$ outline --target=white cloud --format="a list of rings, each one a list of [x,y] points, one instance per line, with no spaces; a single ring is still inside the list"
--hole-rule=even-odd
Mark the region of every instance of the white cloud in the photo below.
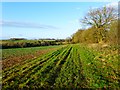
[[[103,7],[107,6],[105,7],[112,7],[118,9],[118,2],[111,2],[103,6]],[[90,7],[90,9],[96,9],[101,7]]]
[[[50,29],[59,29],[57,27],[50,25],[46,25],[35,23],[26,22],[22,21],[24,22],[16,21],[3,20],[1,21],[0,22],[0,26],[10,27],[14,27],[25,28],[37,28]]]
[[[112,2],[108,4],[107,3],[106,7],[111,7],[118,8],[118,2]]]

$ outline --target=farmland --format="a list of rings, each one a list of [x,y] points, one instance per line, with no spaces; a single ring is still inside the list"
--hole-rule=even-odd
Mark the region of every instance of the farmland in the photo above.
[[[1,70],[0,71],[0,87],[4,90],[53,90],[80,90],[84,89],[97,90],[120,90],[120,45],[120,33],[120,21],[118,9],[120,2],[115,1],[115,2],[109,1],[111,2],[49,2],[36,2],[32,3],[22,2],[16,3],[18,2],[2,2],[3,20],[0,20],[0,26],[3,30],[0,35],[0,53],[1,57],[0,66]]]
[[[22,48],[18,48],[6,49],[2,49],[2,52],[0,52],[2,55],[2,61],[3,59],[2,63],[3,65],[2,69],[12,66],[16,64],[21,64],[19,63],[25,60],[31,59],[39,57],[44,54],[49,53],[47,52],[53,51],[61,47],[62,47],[62,45],[60,46],[48,46],[34,47]]]
[[[37,88],[45,89],[50,88],[48,89],[63,88],[75,89],[84,88],[96,88],[94,89],[101,88],[107,88],[105,89],[115,88],[120,89],[119,87],[119,83],[120,77],[119,79],[118,58],[119,58],[118,53],[118,48],[120,47],[111,47],[111,46],[103,48],[101,47],[97,47],[91,48],[86,45],[78,44],[68,44],[70,45],[65,45],[63,48],[62,46],[53,51],[50,51],[50,52],[36,58],[30,59],[23,61],[22,60],[22,64],[17,64],[10,67],[6,68],[2,71],[2,88],[5,89],[39,89]]]

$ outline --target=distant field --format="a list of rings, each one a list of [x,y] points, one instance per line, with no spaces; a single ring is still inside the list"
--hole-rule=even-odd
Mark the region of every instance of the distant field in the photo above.
[[[3,70],[3,80],[2,84],[3,89],[27,89],[25,88],[34,89],[40,88],[43,89],[53,89],[57,88],[61,89],[66,88],[70,89],[91,88],[97,89],[98,88],[102,88],[106,89],[115,88],[120,89],[118,80],[120,80],[118,70],[118,57],[119,59],[118,52],[118,48],[111,47],[99,48],[88,48],[88,47],[84,45],[76,44],[72,45],[72,44],[60,48],[56,50],[49,53],[45,54],[38,58],[32,59],[27,60],[22,62],[22,64],[12,66]]]
[[[43,41],[56,41],[54,40],[0,40],[0,42],[4,43],[5,42],[30,42]]]

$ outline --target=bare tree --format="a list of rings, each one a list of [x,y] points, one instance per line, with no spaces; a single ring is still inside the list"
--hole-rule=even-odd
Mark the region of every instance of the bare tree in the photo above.
[[[109,27],[112,21],[113,21],[117,19],[117,12],[115,8],[111,7],[101,7],[103,8],[99,8],[91,10],[90,10],[84,18],[83,18],[81,22],[85,24],[89,25],[96,28],[96,32],[95,30],[97,37],[97,41],[100,43],[104,41],[102,40],[105,40],[107,32],[107,30]]]
[[[117,16],[116,9],[112,7],[101,7],[103,8],[99,8],[91,10],[90,10],[81,22],[85,24],[93,26],[97,28],[100,28],[110,24],[111,22],[117,18]]]

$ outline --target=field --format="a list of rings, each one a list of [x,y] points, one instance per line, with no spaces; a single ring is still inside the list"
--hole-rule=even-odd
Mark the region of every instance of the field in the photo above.
[[[2,69],[12,66],[16,64],[18,64],[23,61],[26,60],[35,58],[39,57],[39,56],[49,52],[57,49],[61,47],[62,47],[62,45],[60,46],[46,46],[34,47],[22,48],[18,48],[6,49],[2,49],[2,53],[1,51],[0,54],[2,54],[2,61],[3,59],[2,63],[3,65]]]
[[[35,47],[23,48],[19,48],[7,49],[3,49],[2,51],[3,57],[2,55],[3,59],[3,60],[7,58],[18,56],[26,55],[31,54],[33,54],[34,56],[35,52],[41,51],[39,50],[44,50],[52,48],[57,48],[62,46],[41,46],[39,47]]]
[[[87,46],[78,44],[72,44],[68,45],[65,45],[67,46],[57,48],[57,50],[51,51],[50,52],[40,56],[36,58],[26,60],[21,62],[23,64],[17,64],[10,67],[5,68],[2,72],[2,88],[5,89],[31,89],[38,89],[36,88],[46,89],[65,88],[63,89],[70,88],[68,89],[92,88],[96,89],[100,88],[111,89],[111,88],[115,89],[120,89],[119,85],[120,77],[119,79],[118,57],[119,59],[118,52],[118,47],[103,47],[105,48],[98,47],[100,48],[93,47],[91,48]]]

